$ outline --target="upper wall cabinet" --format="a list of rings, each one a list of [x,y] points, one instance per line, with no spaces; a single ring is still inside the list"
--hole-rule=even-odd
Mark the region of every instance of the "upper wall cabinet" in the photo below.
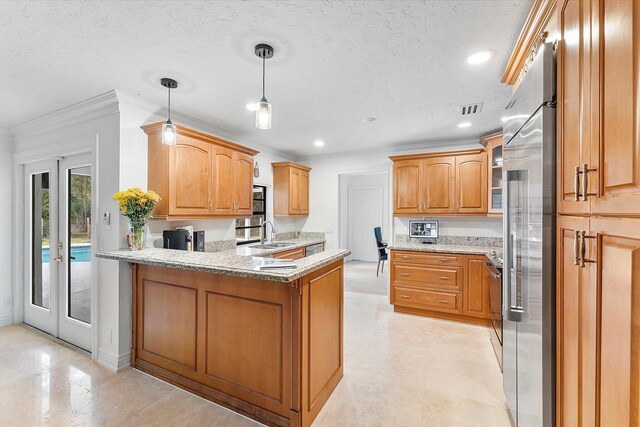
[[[161,143],[160,131],[162,122],[142,127],[148,137],[148,188],[157,192],[162,198],[153,212],[154,218],[167,220],[200,219],[225,216],[229,217],[252,215],[253,168],[253,157],[257,151],[196,131],[178,125],[176,145],[168,146]]]
[[[502,175],[503,153],[503,136],[502,132],[496,132],[481,138],[480,143],[484,146],[487,153],[487,191],[488,199],[487,201],[488,207],[487,211],[489,215],[502,215],[503,211],[502,204]]]
[[[580,0],[566,0],[562,5],[559,18],[562,35],[558,48],[558,67],[559,75],[558,100],[559,112],[558,211],[566,214],[585,213],[609,215],[640,215],[640,149],[639,92],[640,78],[637,72],[637,65],[640,58],[640,4],[636,1],[609,1],[595,2]]]
[[[291,162],[280,162],[276,163],[272,163],[274,176],[274,216],[309,216],[309,173],[311,169],[305,166]]]
[[[390,157],[394,164],[394,215],[398,216],[433,215],[453,215],[457,214],[482,215],[487,214],[487,157],[485,152],[479,149],[453,152],[421,154],[417,155],[395,156]]]

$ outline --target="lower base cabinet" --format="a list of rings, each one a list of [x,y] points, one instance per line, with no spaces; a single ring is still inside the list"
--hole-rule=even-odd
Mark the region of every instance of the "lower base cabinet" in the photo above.
[[[556,390],[557,394],[557,426],[640,426],[640,219],[559,216],[557,224],[557,352]]]
[[[484,267],[487,260],[485,255],[469,255],[391,250],[391,282],[390,299],[395,311],[486,325],[490,324],[489,299],[489,277]]]

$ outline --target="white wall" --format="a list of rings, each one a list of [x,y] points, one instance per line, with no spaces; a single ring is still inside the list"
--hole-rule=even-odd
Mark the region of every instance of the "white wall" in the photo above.
[[[0,247],[0,327],[8,325],[13,323],[13,279],[12,275],[13,269],[12,261],[13,219],[12,201],[13,187],[13,160],[12,156],[14,148],[13,143],[13,138],[9,130],[0,128],[0,194],[2,201],[0,204],[0,233],[5,239]]]
[[[393,183],[392,161],[387,157],[393,155],[479,148],[479,140],[466,140],[462,141],[445,141],[441,143],[419,144],[406,147],[379,149],[362,152],[325,155],[298,160],[312,169],[310,179],[310,215],[302,230],[326,232],[327,248],[337,248],[346,243],[339,235],[345,232],[341,229],[340,206],[340,185],[340,175],[379,172],[387,172],[389,177],[390,198],[389,203],[389,212],[393,212],[393,199],[392,195]],[[501,219],[480,217],[471,219],[439,217],[441,235],[460,235],[498,237],[502,236]],[[408,222],[410,218],[394,218],[389,220],[385,231],[387,240],[392,241],[395,234],[408,234]]]

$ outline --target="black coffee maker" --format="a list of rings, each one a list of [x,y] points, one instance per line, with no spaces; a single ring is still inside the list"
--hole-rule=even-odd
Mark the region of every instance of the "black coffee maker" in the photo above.
[[[189,250],[190,243],[192,239],[190,234],[187,230],[180,229],[176,230],[163,230],[163,248],[168,249],[185,250]]]

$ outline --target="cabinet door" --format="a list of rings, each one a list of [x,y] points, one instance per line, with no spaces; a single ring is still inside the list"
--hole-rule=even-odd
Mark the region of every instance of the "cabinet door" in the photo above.
[[[456,157],[456,193],[457,213],[487,213],[487,160],[486,153],[479,154],[465,155]]]
[[[488,206],[488,213],[493,214],[503,214],[502,203],[502,193],[503,149],[503,141],[502,134],[493,138],[487,142],[486,148],[488,159],[488,174],[487,178]]]
[[[624,219],[603,219],[597,218],[591,220],[592,249],[588,256],[593,263],[589,263],[590,271],[591,288],[597,289],[600,308],[599,331],[598,341],[600,345],[597,371],[598,375],[599,420],[597,426],[640,426],[640,220]]]
[[[289,214],[299,214],[301,206],[300,198],[301,176],[301,170],[294,168],[290,168],[289,173]]]
[[[207,143],[184,136],[180,136],[175,146],[170,147],[169,156],[169,215],[208,215],[211,198],[211,165],[212,145]]]
[[[300,187],[299,191],[300,205],[300,214],[309,214],[309,171],[300,171]]]
[[[596,354],[596,332],[597,294],[596,289],[589,280],[589,269],[575,264],[579,240],[576,240],[575,232],[589,232],[589,219],[583,218],[560,216],[557,222],[556,254],[557,258],[556,306],[557,352],[557,425],[566,427],[575,426],[595,426]],[[587,246],[586,254],[592,253],[592,241],[588,238],[585,242]]]
[[[591,197],[591,213],[616,214],[640,214],[640,107],[639,103],[640,77],[638,70],[640,55],[640,5],[638,1],[609,0],[598,2],[599,6],[594,8],[594,25],[598,27],[598,31],[594,33],[593,48],[595,57],[599,57],[601,61],[598,68],[594,68],[593,85],[598,102],[594,101],[592,107],[594,118],[594,132],[591,139],[591,161],[588,166],[594,170],[586,174],[589,193],[595,193],[595,197]]]
[[[234,188],[235,215],[242,216],[252,215],[253,211],[253,157],[244,153],[236,152],[235,155],[235,165],[234,178],[235,190]]]
[[[488,319],[490,315],[489,308],[489,276],[485,268],[485,264],[487,260],[486,256],[469,256],[465,258],[463,298],[463,314],[476,317]]]
[[[423,201],[421,195],[422,167],[423,161],[419,159],[413,159],[411,160],[400,160],[394,162],[394,214],[420,214]]]
[[[588,202],[576,201],[575,181],[576,177],[575,168],[588,162],[591,136],[590,103],[590,72],[591,68],[590,41],[590,0],[565,0],[562,5],[559,19],[561,35],[557,55],[557,73],[558,77],[557,98],[558,128],[557,141],[557,206],[560,213],[586,213],[590,210]]]
[[[428,158],[423,161],[423,175],[422,182],[425,183],[422,197],[423,201],[423,205],[422,212],[433,214],[440,213],[455,213],[455,157],[449,156],[448,157]]]
[[[234,156],[234,151],[224,147],[214,146],[213,163],[213,213],[219,215],[234,215],[234,165],[235,161]]]

